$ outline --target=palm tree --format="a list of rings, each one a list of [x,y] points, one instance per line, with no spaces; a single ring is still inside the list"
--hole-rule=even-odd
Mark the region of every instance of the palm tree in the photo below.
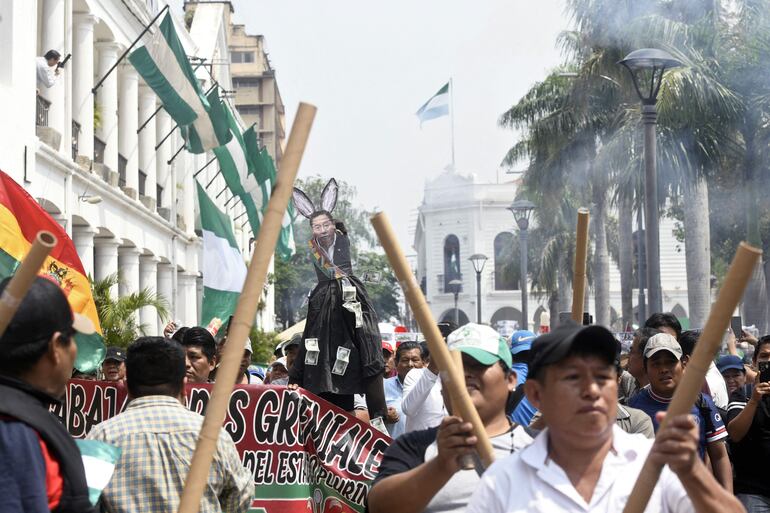
[[[125,348],[138,337],[145,335],[147,326],[138,323],[137,314],[143,307],[152,307],[156,309],[158,315],[163,323],[169,319],[169,305],[167,300],[161,295],[146,288],[134,293],[119,297],[114,299],[109,291],[120,282],[120,276],[116,273],[108,276],[101,280],[91,280],[92,293],[94,298],[105,344],[109,346],[117,346]]]

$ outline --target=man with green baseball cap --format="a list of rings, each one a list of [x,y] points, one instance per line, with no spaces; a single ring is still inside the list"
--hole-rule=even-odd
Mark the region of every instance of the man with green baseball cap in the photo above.
[[[371,513],[385,513],[393,511],[404,513],[464,511],[470,497],[481,481],[478,474],[464,465],[464,458],[475,451],[476,437],[471,435],[471,424],[455,415],[444,417],[439,427],[409,432],[397,438],[385,452],[373,485],[368,496],[368,508]],[[532,437],[525,429],[509,421],[506,410],[509,395],[516,387],[516,376],[511,370],[512,358],[506,340],[490,327],[476,324],[468,324],[448,334],[447,341],[450,350],[457,350],[462,353],[465,381],[471,399],[489,436],[497,458],[502,458],[522,449],[532,442]],[[445,404],[450,404],[444,394]]]

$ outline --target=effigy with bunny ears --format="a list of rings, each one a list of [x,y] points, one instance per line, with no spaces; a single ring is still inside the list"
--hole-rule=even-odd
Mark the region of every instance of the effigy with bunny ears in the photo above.
[[[383,386],[384,363],[381,350],[381,336],[378,329],[378,319],[362,281],[354,275],[350,255],[350,243],[344,223],[334,218],[332,213],[336,205],[338,190],[338,184],[332,177],[323,189],[319,207],[302,191],[294,187],[293,200],[296,211],[309,220],[313,235],[308,244],[318,283],[309,296],[307,318],[299,353],[290,371],[289,385],[297,384],[349,412],[354,411],[354,395],[364,393],[372,425],[385,432],[384,419],[387,412]]]

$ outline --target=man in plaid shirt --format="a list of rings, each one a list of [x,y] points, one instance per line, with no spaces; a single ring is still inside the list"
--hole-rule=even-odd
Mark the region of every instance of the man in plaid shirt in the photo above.
[[[124,412],[94,427],[87,438],[103,441],[122,448],[122,453],[112,478],[102,495],[103,504],[107,510],[115,513],[172,512],[177,510],[203,419],[199,414],[189,411],[184,405],[185,353],[181,345],[174,341],[160,337],[141,337],[128,348],[126,364],[127,384],[130,402]],[[200,513],[227,512],[246,512],[250,505],[254,489],[252,476],[242,464],[232,439],[225,431],[221,431],[207,486],[201,501]]]

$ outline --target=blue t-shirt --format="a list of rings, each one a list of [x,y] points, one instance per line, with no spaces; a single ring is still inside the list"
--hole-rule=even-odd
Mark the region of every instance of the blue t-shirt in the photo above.
[[[691,413],[696,419],[699,425],[700,438],[699,445],[699,454],[703,459],[707,444],[726,439],[728,435],[723,421],[711,397],[707,394],[701,393],[696,403],[691,409]],[[655,431],[657,432],[659,425],[655,417],[657,412],[667,410],[670,400],[657,395],[647,385],[629,400],[629,406],[642,410],[651,417]]]

